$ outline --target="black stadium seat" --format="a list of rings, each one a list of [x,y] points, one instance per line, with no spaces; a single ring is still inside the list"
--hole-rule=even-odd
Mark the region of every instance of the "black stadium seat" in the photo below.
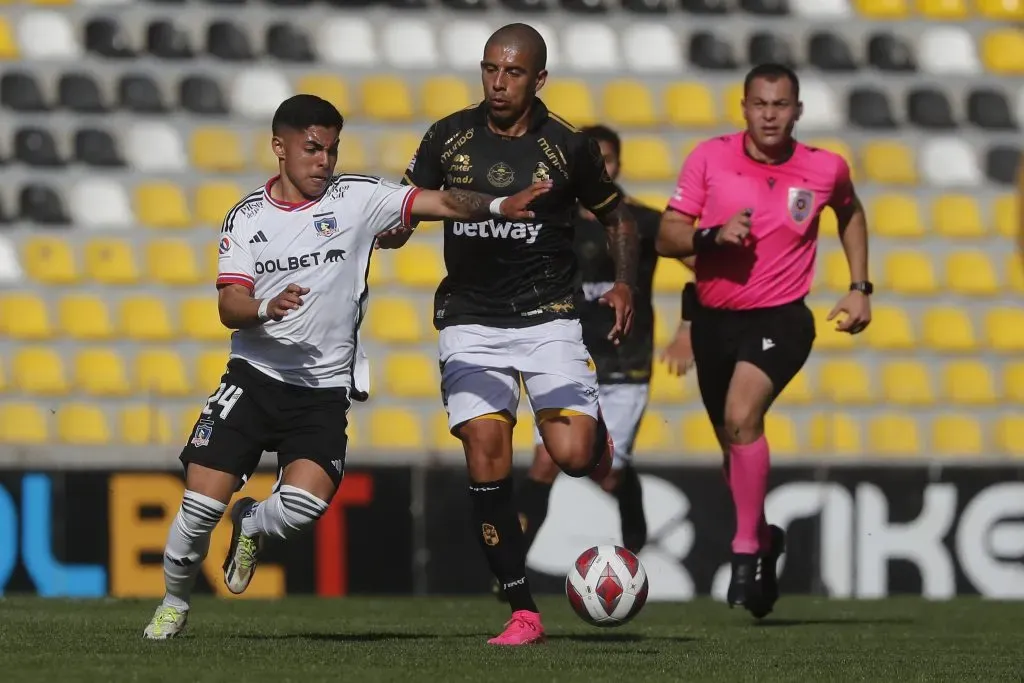
[[[167,108],[160,90],[155,81],[145,74],[126,74],[121,79],[118,86],[118,99],[120,108],[137,113],[150,113],[154,114],[167,112]]]
[[[740,0],[740,8],[747,12],[756,15],[771,16],[784,16],[789,14],[789,9],[788,0]]]
[[[560,0],[559,3],[561,7],[567,11],[579,14],[603,14],[608,12],[609,8],[606,0]]]
[[[40,183],[31,183],[22,187],[19,193],[18,201],[20,218],[24,221],[44,225],[56,226],[67,225],[70,221],[62,200],[58,193],[50,186]]]
[[[754,65],[766,63],[774,63],[786,65],[792,68],[796,66],[792,48],[784,37],[768,32],[759,32],[752,34],[748,42],[748,62]]]
[[[328,4],[346,9],[367,7],[375,4],[375,0],[327,0]]]
[[[622,7],[628,11],[641,14],[667,14],[669,7],[668,0],[622,0]]]
[[[810,37],[808,49],[808,61],[816,68],[829,72],[843,72],[856,71],[858,67],[855,61],[850,47],[840,35],[826,31],[820,31],[815,33]]]
[[[58,167],[63,165],[63,161],[57,151],[56,143],[51,133],[47,130],[36,127],[18,129],[14,136],[13,150],[15,160],[26,165],[37,167]]]
[[[985,171],[989,179],[995,182],[1008,185],[1015,184],[1021,164],[1021,149],[1005,145],[998,145],[988,150],[985,161]]]
[[[733,70],[737,68],[737,62],[731,44],[709,32],[701,31],[693,34],[690,39],[689,50],[689,62],[699,67],[711,70]]]
[[[90,113],[95,114],[107,112],[108,108],[104,102],[98,84],[92,77],[85,73],[70,73],[61,76],[58,85],[58,101],[60,107],[79,113]]]
[[[266,38],[266,46],[268,54],[280,60],[292,62],[312,62],[315,58],[311,40],[305,30],[294,25],[285,23],[274,23],[268,28]]]
[[[689,13],[705,15],[718,15],[728,13],[729,9],[728,3],[724,0],[680,0],[679,4],[681,9]]]
[[[461,11],[484,11],[488,9],[488,6],[485,0],[441,0],[442,5],[448,8]]]
[[[131,58],[135,56],[135,51],[131,48],[129,39],[123,28],[112,18],[96,18],[88,21],[85,28],[85,46],[87,51],[109,58]]]
[[[887,130],[897,128],[897,123],[891,105],[884,92],[866,87],[850,89],[848,100],[848,110],[850,123],[858,127],[879,130]]]
[[[289,7],[298,6],[302,6],[311,4],[312,0],[266,0],[269,4],[279,6]]]
[[[500,4],[504,8],[514,12],[535,13],[548,11],[548,7],[547,0],[500,0]]]
[[[899,72],[917,72],[917,66],[913,51],[909,42],[903,38],[890,33],[880,33],[872,36],[868,43],[868,61],[870,65],[879,70]]]
[[[953,115],[951,103],[944,93],[934,88],[920,87],[911,90],[907,96],[907,117],[910,122],[920,127],[933,130],[947,130],[956,128],[957,124]]]
[[[227,61],[251,61],[255,56],[249,38],[241,27],[227,21],[215,21],[208,27],[206,35],[206,51],[211,55]]]
[[[216,81],[209,77],[200,75],[193,75],[185,78],[180,82],[178,94],[179,102],[182,109],[193,113],[205,115],[222,115],[228,113],[227,100],[222,90]]]
[[[74,156],[76,161],[85,165],[101,167],[120,167],[125,165],[113,138],[107,131],[96,129],[83,129],[76,132],[74,139]]]
[[[191,46],[187,32],[182,28],[175,25],[171,20],[159,20],[151,23],[147,28],[147,51],[154,56],[164,59],[190,59],[195,55]]]
[[[387,0],[387,6],[402,10],[415,9],[426,9],[428,5],[427,0]]]
[[[967,118],[974,125],[984,129],[1013,131],[1018,129],[1018,125],[1015,121],[1006,97],[1000,91],[986,88],[972,91],[968,96],[967,105]]]
[[[21,112],[43,112],[49,109],[44,99],[39,85],[30,73],[23,72],[6,72],[0,79],[0,104],[7,108]]]

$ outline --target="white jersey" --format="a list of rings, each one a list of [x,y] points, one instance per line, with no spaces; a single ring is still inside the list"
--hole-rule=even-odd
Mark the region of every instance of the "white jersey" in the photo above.
[[[220,235],[217,285],[238,284],[248,287],[256,299],[273,298],[292,283],[309,288],[302,307],[291,311],[281,320],[233,332],[230,357],[243,359],[264,374],[289,384],[310,387],[349,387],[356,399],[364,399],[369,389],[369,368],[359,344],[359,327],[364,316],[368,295],[367,274],[376,234],[400,225],[409,225],[415,188],[399,185],[374,176],[343,174],[333,177],[321,198],[294,205],[271,198],[270,189],[277,177],[242,199],[226,216]]]

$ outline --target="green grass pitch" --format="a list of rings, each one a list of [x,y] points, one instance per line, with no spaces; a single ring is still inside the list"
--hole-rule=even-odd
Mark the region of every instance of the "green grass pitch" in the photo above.
[[[772,616],[757,624],[745,613],[708,600],[671,604],[650,603],[633,623],[614,629],[599,629],[580,622],[563,598],[547,597],[540,602],[549,636],[546,645],[500,650],[484,643],[499,630],[508,612],[491,598],[353,598],[333,600],[292,597],[273,602],[197,599],[185,635],[166,642],[143,642],[141,635],[156,602],[119,600],[67,601],[14,596],[0,599],[0,680],[12,683],[92,681],[115,682],[272,681],[276,683],[415,681],[527,682],[774,681],[1021,681],[1024,676],[1024,612],[1020,603],[1001,603],[965,598],[943,603],[908,598],[851,602],[785,596]]]

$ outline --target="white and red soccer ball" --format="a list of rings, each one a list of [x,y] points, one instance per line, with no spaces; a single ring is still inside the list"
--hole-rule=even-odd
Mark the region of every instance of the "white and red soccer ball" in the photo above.
[[[577,559],[566,577],[566,593],[572,607],[579,617],[590,624],[603,627],[619,626],[628,622],[640,612],[648,598],[648,579],[644,568],[635,554],[624,548],[613,545],[601,545],[587,549]]]

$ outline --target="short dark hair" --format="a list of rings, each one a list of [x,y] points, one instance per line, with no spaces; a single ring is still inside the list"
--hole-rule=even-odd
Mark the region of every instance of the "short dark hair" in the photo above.
[[[485,50],[493,45],[515,46],[528,52],[532,59],[534,67],[538,73],[546,68],[547,54],[547,48],[546,43],[540,33],[533,27],[524,23],[513,23],[501,27],[490,36],[485,45]]]
[[[784,78],[788,79],[792,85],[794,93],[794,97],[799,101],[799,93],[800,89],[799,80],[794,70],[782,64],[776,63],[764,63],[756,66],[749,71],[744,80],[744,96],[746,96],[752,83],[755,79],[762,78],[773,80]]]
[[[272,123],[272,131],[275,136],[287,129],[298,131],[303,131],[312,126],[342,129],[344,124],[344,118],[333,104],[317,96],[309,94],[297,94],[283,101],[276,110]]]
[[[604,125],[596,125],[583,128],[582,132],[600,142],[605,142],[609,144],[613,147],[616,156],[621,156],[621,140],[619,135],[612,129]]]

